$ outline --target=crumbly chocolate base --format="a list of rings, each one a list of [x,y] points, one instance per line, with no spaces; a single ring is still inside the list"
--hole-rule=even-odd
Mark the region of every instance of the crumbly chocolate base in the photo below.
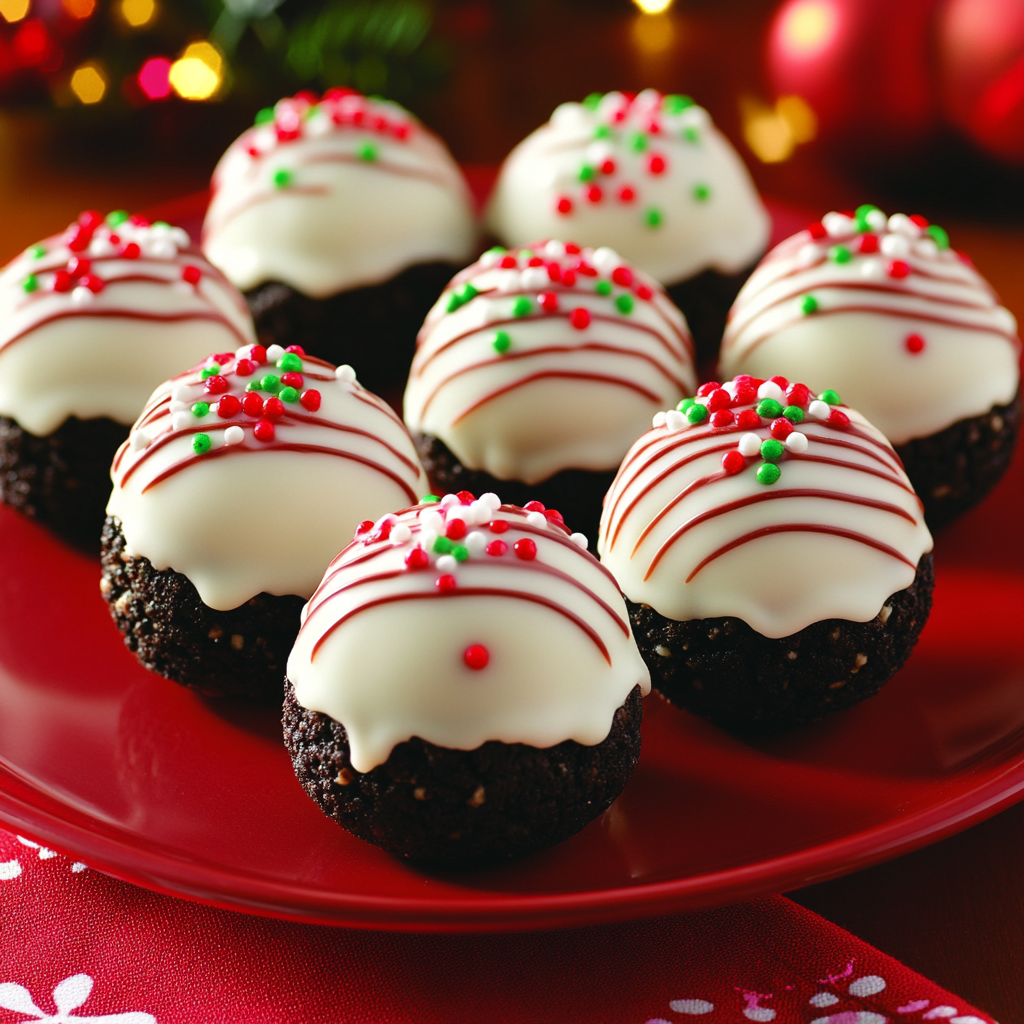
[[[120,520],[108,516],[103,526],[100,588],[127,646],[146,668],[208,696],[234,695],[258,699],[280,699],[287,658],[298,632],[304,599],[296,595],[278,596],[261,593],[237,608],[221,612],[204,604],[189,578],[173,570],[156,570],[147,558],[127,555]]]
[[[638,686],[615,713],[608,738],[592,747],[569,740],[544,749],[517,743],[488,742],[469,752],[441,747],[415,737],[396,746],[384,763],[363,774],[351,768],[346,728],[329,716],[307,710],[296,701],[292,683],[287,680],[283,714],[284,739],[300,784],[326,815],[357,836],[405,858],[452,865],[465,865],[516,857],[550,846],[572,836],[604,811],[622,791],[639,758],[642,702]]]
[[[323,299],[312,298],[278,281],[264,283],[246,293],[261,344],[300,345],[310,354],[338,364],[352,364],[362,385],[379,392],[405,383],[415,350],[416,336],[428,312],[459,267],[444,261],[413,265],[382,284],[347,290]]]
[[[129,428],[108,418],[82,420],[70,416],[54,433],[41,437],[30,433],[9,417],[0,417],[0,495],[3,501],[26,516],[45,525],[67,541],[91,553],[96,552],[110,494],[110,465],[119,446],[128,436]]]
[[[706,270],[686,280],[666,287],[669,297],[683,312],[694,340],[696,355],[696,362],[699,367],[706,367],[717,359],[726,324],[727,314],[740,289],[760,261],[756,260],[746,268],[734,274],[728,275],[712,270]]]
[[[873,695],[900,669],[911,652],[930,612],[934,578],[932,554],[922,556],[913,584],[888,598],[878,616],[866,623],[832,618],[813,623],[789,637],[767,638],[740,619],[728,617],[678,621],[665,618],[649,606],[627,601],[635,638],[652,675],[653,686],[670,701],[725,728],[747,733],[769,732],[815,721],[828,713],[843,710]]]
[[[563,470],[544,481],[531,485],[515,480],[500,480],[483,471],[467,469],[441,440],[431,435],[413,433],[413,439],[432,488],[441,494],[466,490],[478,496],[489,491],[495,493],[506,503],[521,506],[534,499],[561,513],[567,526],[573,531],[583,533],[592,544],[596,541],[604,496],[611,485],[616,471]]]
[[[980,502],[997,483],[1009,467],[1019,432],[1021,416],[1020,391],[1009,404],[994,407],[986,414],[961,420],[929,437],[912,440],[896,448],[909,478],[924,505],[926,522],[931,530],[937,530]]]

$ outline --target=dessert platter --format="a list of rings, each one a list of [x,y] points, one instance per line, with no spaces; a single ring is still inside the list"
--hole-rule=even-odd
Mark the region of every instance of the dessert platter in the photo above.
[[[399,107],[344,92],[283,100],[227,151],[210,194],[186,197],[144,217],[90,215],[16,259],[0,277],[0,307],[43,311],[15,328],[19,361],[0,393],[0,443],[6,471],[0,530],[0,823],[119,879],[220,907],[315,923],[402,930],[483,931],[566,927],[719,906],[832,878],[941,839],[1024,798],[1024,656],[1017,638],[1024,597],[1024,454],[1010,455],[1020,407],[1011,379],[1020,355],[1012,317],[929,222],[865,208],[825,217],[761,203],[732,151],[692,100],[647,92],[568,103],[513,153],[498,176],[488,227],[511,248],[473,249],[468,186],[442,144]],[[194,318],[231,334],[139,369],[133,409],[108,408],[94,385],[123,360],[117,336],[101,338],[96,356],[69,355],[74,320],[116,319],[122,292],[141,330]],[[411,183],[407,234],[384,238],[368,279],[305,203],[326,202],[332,217],[380,217],[395,181]],[[832,322],[855,337],[858,316],[870,316],[878,379],[829,348]],[[392,409],[356,378],[367,330],[394,348],[367,369]],[[97,506],[86,475],[114,457],[100,559]],[[951,322],[978,335],[985,363],[958,370]],[[69,461],[87,451],[59,489],[29,461],[56,449]],[[661,267],[679,225],[714,250]],[[904,422],[885,432],[858,411],[884,392]],[[63,397],[44,424],[31,421],[45,377],[62,379]],[[719,193],[747,236],[726,245],[713,219]],[[720,380],[708,382],[716,341],[734,298]],[[520,204],[549,220],[514,238]],[[364,176],[367,209],[342,209]],[[294,329],[337,346],[305,352]],[[479,202],[496,176],[468,175]],[[78,519],[63,512],[76,489],[84,494]],[[409,319],[425,325],[413,352]],[[400,390],[412,362],[402,425]]]

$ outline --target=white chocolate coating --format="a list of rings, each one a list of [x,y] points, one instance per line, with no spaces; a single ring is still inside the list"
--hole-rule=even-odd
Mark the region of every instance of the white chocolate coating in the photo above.
[[[628,265],[611,249],[592,250],[551,240],[517,252],[490,251],[451,282],[428,315],[422,329],[405,396],[405,417],[410,429],[440,438],[467,468],[486,471],[496,478],[538,483],[565,469],[612,470],[657,409],[676,402],[696,386],[691,339],[683,317],[654,279]]]
[[[282,281],[306,295],[319,298],[357,287],[381,283],[413,264],[438,260],[460,264],[470,257],[476,234],[469,189],[445,145],[399,105],[336,89],[315,106],[300,97],[278,101],[274,120],[249,129],[228,148],[213,172],[213,195],[204,226],[203,247],[209,258],[243,291],[270,280]]]
[[[389,406],[356,383],[353,371],[302,355],[302,400],[282,402],[265,392],[245,392],[245,386],[269,373],[282,375],[272,364],[282,354],[272,345],[266,361],[252,369],[238,363],[254,350],[248,346],[220,361],[221,373],[204,381],[200,367],[165,382],[155,392],[115,458],[111,472],[114,488],[106,512],[120,519],[129,555],[148,558],[157,570],[172,569],[188,577],[207,606],[223,610],[235,608],[261,592],[309,597],[330,561],[360,521],[416,499],[427,485],[409,434]],[[263,415],[242,408],[222,419],[216,404],[226,396],[254,401],[253,394],[266,403]],[[208,437],[210,448],[201,454],[195,447],[197,438]],[[199,416],[192,406],[203,401],[210,408]],[[310,390],[320,394],[320,404],[305,396]],[[225,387],[211,396],[208,387]]]
[[[741,290],[731,312],[720,356],[721,375],[781,373],[806,382],[811,388],[834,387],[896,445],[931,435],[964,418],[982,415],[994,406],[1010,402],[1019,387],[1019,342],[1015,319],[969,262],[946,245],[945,233],[933,228],[936,238],[926,232],[927,221],[898,214],[888,218],[879,210],[861,207],[861,222],[839,213],[829,213],[818,226],[795,234],[768,254]],[[812,313],[801,310],[807,295],[817,304]]]
[[[671,620],[736,616],[767,637],[785,637],[828,617],[866,622],[877,615],[888,597],[913,583],[920,557],[933,548],[919,502],[889,442],[862,416],[850,408],[833,409],[824,401],[801,400],[806,414],[801,423],[795,414],[777,466],[781,473],[773,484],[758,481],[761,446],[772,434],[773,417],[757,416],[753,389],[737,394],[737,380],[720,389],[732,398],[716,427],[710,416],[697,426],[679,411],[659,414],[654,425],[630,450],[606,498],[599,541],[600,556],[630,600],[648,605]],[[787,401],[771,381],[761,384],[761,396]]]
[[[339,720],[347,729],[353,767],[364,773],[386,760],[394,746],[414,736],[448,748],[471,750],[490,740],[547,747],[569,739],[591,746],[607,738],[615,713],[636,685],[649,693],[650,677],[630,633],[625,607],[614,580],[580,544],[586,541],[540,513],[502,505],[493,494],[471,501],[448,495],[442,505],[420,505],[384,518],[356,539],[335,559],[308,605],[287,669],[300,705]],[[433,546],[459,518],[467,531],[456,554],[438,554]],[[465,654],[481,644],[489,656],[483,668],[471,668]],[[536,557],[525,560],[516,553],[517,542],[534,543]],[[406,564],[415,548],[423,564]],[[490,528],[495,520],[509,525],[501,533]]]
[[[131,218],[118,224],[71,225],[65,235],[49,237],[12,260],[0,273],[0,412],[37,436],[50,435],[71,415],[83,419],[108,417],[127,426],[134,421],[157,383],[212,351],[255,342],[252,321],[242,296],[199,252],[182,229]],[[195,284],[182,278],[185,272],[196,277]]]
[[[683,97],[666,97],[649,88],[632,99],[617,91],[580,103],[564,103],[555,110],[549,122],[522,141],[505,160],[488,208],[487,225],[506,245],[523,245],[536,238],[569,236],[584,245],[610,246],[669,286],[711,268],[728,275],[744,269],[764,252],[770,233],[770,219],[738,154],[712,124],[706,111]]]

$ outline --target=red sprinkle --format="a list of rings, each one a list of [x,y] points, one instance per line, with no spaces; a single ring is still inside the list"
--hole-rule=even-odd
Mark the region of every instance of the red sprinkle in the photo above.
[[[574,270],[570,269],[567,269],[563,271],[561,276],[562,284],[568,287],[574,286],[576,282],[576,274]]]
[[[866,233],[860,237],[859,250],[861,253],[868,254],[874,253],[878,251],[878,239],[876,235],[870,233]]]
[[[579,330],[585,329],[590,325],[591,319],[589,311],[581,307],[572,310],[569,316],[569,321],[572,327]]]
[[[259,419],[254,427],[254,434],[257,439],[264,442],[268,442],[273,440],[275,436],[275,431],[274,424],[268,419]]]
[[[744,405],[752,403],[756,401],[757,391],[753,385],[748,383],[735,384],[736,400],[735,404],[740,405]]]
[[[249,358],[258,364],[262,365],[266,362],[267,356],[265,347],[259,344],[255,344],[250,347]]]
[[[721,384],[718,382],[712,381],[704,384],[699,387],[696,393],[697,397],[708,397],[715,391],[721,388]]]
[[[72,288],[73,282],[71,275],[65,270],[59,270],[55,273],[53,285],[53,290],[60,293],[67,292]]]
[[[260,157],[260,151],[255,145],[251,145],[247,147],[247,153],[250,157],[255,158]]]
[[[120,254],[122,258],[133,259],[138,258],[141,254],[141,250],[138,244],[134,242],[130,242],[122,247]]]
[[[489,653],[486,647],[481,644],[473,644],[466,648],[464,655],[465,664],[472,670],[481,670],[486,667],[489,661]]]
[[[498,263],[499,268],[504,269],[515,269],[518,265],[516,258],[511,255],[504,255]]]
[[[237,360],[235,367],[235,374],[242,377],[246,377],[251,375],[255,372],[256,364],[250,359],[242,358]]]
[[[719,387],[711,393],[708,399],[707,407],[709,411],[713,412],[730,408],[733,404],[733,400],[727,391]]]
[[[420,547],[416,547],[410,551],[405,560],[406,568],[413,569],[417,569],[425,567],[429,564],[429,557],[426,551]]]
[[[614,269],[612,273],[612,280],[614,284],[624,288],[629,288],[633,283],[633,272],[627,267],[621,266]]]
[[[485,550],[488,555],[498,557],[505,555],[508,549],[507,543],[499,539],[495,539],[488,543]]]
[[[450,574],[443,574],[435,579],[435,586],[438,591],[442,593],[450,592],[456,588],[457,584],[454,576]]]
[[[181,275],[182,279],[189,284],[194,285],[198,284],[202,276],[199,267],[192,265],[186,265],[182,268]]]
[[[264,415],[270,419],[279,419],[285,414],[285,407],[283,402],[277,397],[269,397],[264,404]]]
[[[605,175],[613,175],[616,170],[616,165],[614,159],[608,158],[601,163],[599,167],[600,172]]]
[[[445,535],[448,539],[455,540],[461,539],[466,536],[467,529],[466,524],[463,520],[456,518],[452,518],[447,521],[445,531]]]
[[[561,278],[561,268],[559,264],[551,261],[546,267],[549,279],[554,283],[558,283]]]
[[[261,417],[263,413],[263,401],[260,395],[255,392],[247,392],[242,401],[242,410],[248,416],[255,418]]]
[[[584,195],[587,201],[593,204],[600,203],[603,199],[603,190],[598,185],[591,185],[586,188]]]
[[[778,375],[770,378],[770,381],[780,387],[784,392],[789,386],[788,378]]]
[[[527,267],[535,267],[543,265],[543,261],[540,257],[534,256],[527,261]]]
[[[241,401],[235,395],[226,394],[219,399],[217,405],[217,413],[220,418],[227,419],[232,417],[238,414],[242,407]]]
[[[734,475],[742,471],[746,465],[746,459],[738,450],[734,449],[722,455],[721,463],[724,470],[730,475]]]
[[[563,196],[558,198],[555,209],[558,214],[566,215],[572,212],[573,206],[572,201],[567,197]]]
[[[535,500],[531,500],[523,506],[524,511],[529,512],[545,512],[545,505]]]
[[[375,541],[388,539],[394,526],[396,525],[396,520],[390,518],[386,518],[380,522],[380,524],[371,539]]]
[[[456,496],[459,500],[461,504],[466,505],[471,504],[475,499],[475,494],[466,490],[457,492]]]
[[[755,409],[745,409],[738,414],[737,421],[737,426],[743,430],[752,430],[758,428],[761,424],[761,420]]]
[[[667,165],[664,157],[660,154],[654,153],[649,156],[647,163],[648,172],[654,175],[662,174],[665,170]]]
[[[82,227],[88,231],[93,231],[103,222],[104,218],[100,212],[95,210],[88,210],[81,213],[78,218],[78,222]]]
[[[529,561],[535,559],[537,551],[537,545],[531,538],[522,538],[514,544],[514,550],[516,557],[522,560]]]
[[[558,510],[550,509],[545,509],[543,513],[548,520],[549,521],[558,524],[564,525],[564,518]]]
[[[594,277],[598,276],[597,270],[581,259],[574,264],[573,268],[578,274],[589,277]]]
[[[81,277],[89,272],[91,265],[91,261],[85,257],[75,256],[70,259],[67,266],[68,272],[74,277]]]
[[[103,290],[105,286],[105,282],[100,278],[94,275],[89,274],[82,278],[81,284],[87,288],[93,293],[97,294]]]
[[[224,353],[216,353],[211,356],[212,361],[221,366],[223,366],[230,362],[233,357],[233,353],[229,352]]]
[[[711,415],[710,420],[712,426],[718,428],[724,428],[732,425],[735,418],[734,413],[728,409],[720,409]]]
[[[301,356],[305,356],[305,351],[303,347],[299,345],[290,345],[285,348],[285,352]]]
[[[71,232],[66,241],[69,249],[73,252],[80,252],[85,250],[91,241],[92,231],[79,228],[76,228]]]
[[[355,535],[357,537],[361,536],[369,532],[373,527],[375,523],[371,520],[364,520],[359,523],[356,528]]]
[[[833,408],[826,422],[828,425],[838,429],[847,429],[850,425],[850,420],[848,416],[839,409]]]
[[[209,394],[220,394],[227,391],[229,386],[227,379],[218,373],[207,378],[204,383],[204,389]]]
[[[808,388],[803,383],[793,383],[786,391],[786,400],[788,405],[795,405],[803,409],[806,409],[812,397]]]
[[[291,371],[282,374],[281,380],[282,384],[286,386],[298,389],[302,388],[304,381],[302,373]]]
[[[918,227],[924,230],[929,226],[929,221],[923,216],[919,214],[913,214],[915,215],[910,215],[908,219]]]
[[[574,243],[566,242],[564,247],[567,255],[578,255],[581,251],[580,246]]]
[[[902,279],[908,276],[911,268],[908,263],[902,260],[891,260],[887,265],[887,272],[889,276],[895,279]]]
[[[547,312],[556,312],[558,309],[558,296],[552,292],[543,292],[538,297],[540,306]]]
[[[491,521],[488,525],[488,529],[493,533],[500,534],[506,532],[509,528],[510,523],[506,520],[499,519]]]
[[[912,333],[906,337],[904,344],[907,350],[913,354],[917,354],[924,350],[926,344],[925,340],[920,334]]]
[[[792,422],[784,417],[779,417],[772,421],[769,428],[773,437],[783,441],[792,433],[794,428]]]
[[[636,288],[635,293],[638,298],[645,301],[649,301],[653,296],[653,292],[651,288],[646,285],[641,284]]]
[[[813,240],[819,240],[827,237],[827,231],[821,221],[809,224],[807,230]]]
[[[307,410],[311,412],[315,412],[319,410],[322,398],[321,393],[315,389],[309,389],[301,393],[300,400],[301,405]]]
[[[632,186],[624,185],[620,187],[618,194],[618,198],[620,202],[629,203],[635,200],[636,196],[635,190]]]

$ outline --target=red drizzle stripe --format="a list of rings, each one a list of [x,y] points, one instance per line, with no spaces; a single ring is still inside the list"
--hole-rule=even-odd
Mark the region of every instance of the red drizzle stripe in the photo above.
[[[875,476],[903,489],[917,498],[916,493],[910,485],[901,480],[897,476],[855,463],[832,458],[825,456],[818,456],[805,453],[800,454],[787,451],[786,458],[832,465]]]
[[[916,570],[916,566],[892,547],[858,532],[817,524],[780,524],[761,528],[746,534],[717,549],[700,562],[687,577],[685,582],[689,583],[706,565],[729,551],[759,538],[779,533],[794,532],[828,534],[848,539],[880,551]],[[647,575],[649,576],[657,562],[652,562]]]
[[[842,439],[838,437],[831,437],[814,434],[804,433],[809,441],[814,441],[820,444],[844,448],[858,452],[889,468],[895,468],[902,469],[902,464],[895,452],[886,444],[862,433],[856,435],[873,444],[885,455],[890,456],[888,460],[877,453],[860,445]],[[846,431],[846,433],[853,433],[853,431]]]
[[[386,162],[378,159],[372,162],[373,170],[402,177],[419,179],[429,181],[443,187],[453,183],[452,178],[432,171],[428,169]],[[301,158],[295,163],[296,168],[318,164],[343,164],[367,166],[367,162],[358,156],[346,153],[320,153]]]
[[[704,477],[694,480],[673,497],[654,517],[643,530],[634,545],[630,555],[630,560],[634,557],[644,541],[659,522],[677,505],[688,496],[702,487],[722,479],[730,475],[724,469],[720,469],[715,472]],[[624,513],[616,533],[616,538],[626,517],[646,490],[634,500]]]

